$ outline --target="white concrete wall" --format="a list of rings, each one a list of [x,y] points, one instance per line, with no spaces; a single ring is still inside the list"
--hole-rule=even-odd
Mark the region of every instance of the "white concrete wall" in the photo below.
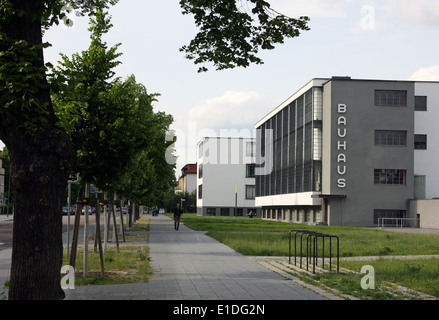
[[[416,219],[418,214],[420,219],[420,228],[433,229],[439,229],[439,198],[434,200],[414,200],[410,201],[410,207],[411,219]]]
[[[256,198],[256,206],[288,206],[320,206],[322,203],[322,199],[312,196],[317,196],[320,192],[305,192],[301,193],[297,193],[276,195],[271,196],[259,197]]]
[[[438,162],[439,156],[439,127],[438,123],[439,115],[439,82],[415,82],[415,95],[420,96],[427,96],[427,111],[415,111],[415,134],[427,134],[427,150],[415,150],[414,161],[414,171],[415,175],[426,175],[426,198],[429,199],[439,197],[439,166]]]
[[[197,174],[190,173],[192,174],[187,174],[184,181],[185,185],[184,188],[185,192],[191,193],[196,190],[197,186]]]
[[[202,184],[202,199],[197,198],[197,207],[235,207],[235,189],[237,192],[237,208],[249,207],[251,208],[255,206],[255,199],[246,199],[246,185],[255,185],[255,178],[246,178],[246,164],[255,163],[255,157],[246,155],[246,142],[255,142],[255,139],[243,138],[209,138],[208,142],[203,148],[202,154],[199,154],[200,148],[197,151],[197,156],[198,166],[202,166],[203,174],[201,179],[197,173],[197,187]]]

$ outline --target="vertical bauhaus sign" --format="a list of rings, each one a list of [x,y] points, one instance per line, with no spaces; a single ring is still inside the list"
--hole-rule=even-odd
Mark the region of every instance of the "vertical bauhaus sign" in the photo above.
[[[347,171],[347,159],[346,155],[347,147],[347,143],[346,139],[348,134],[347,129],[347,104],[338,104],[337,109],[337,116],[338,114],[337,123],[337,142],[336,146],[337,156],[337,160],[336,164],[337,168],[336,170],[337,174],[337,187],[343,189],[347,186],[347,181],[345,176]]]

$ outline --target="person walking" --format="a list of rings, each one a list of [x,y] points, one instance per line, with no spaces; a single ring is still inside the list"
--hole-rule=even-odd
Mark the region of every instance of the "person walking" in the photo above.
[[[183,211],[180,207],[180,203],[177,203],[176,206],[176,208],[174,208],[174,226],[175,230],[178,230],[179,228],[180,220],[182,213],[183,215]]]

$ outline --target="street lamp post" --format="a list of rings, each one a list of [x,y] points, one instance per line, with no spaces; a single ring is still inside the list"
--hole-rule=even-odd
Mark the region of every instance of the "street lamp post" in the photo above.
[[[235,204],[234,213],[234,217],[236,217],[237,213],[237,184],[235,184]]]
[[[68,189],[67,208],[68,219],[67,226],[67,255],[69,256],[70,236],[70,220],[71,200],[71,184],[75,184],[79,183],[79,174],[78,174],[74,177],[70,177],[68,180]]]
[[[180,199],[181,205],[180,206],[182,210],[183,208],[183,202],[186,200],[182,198]]]

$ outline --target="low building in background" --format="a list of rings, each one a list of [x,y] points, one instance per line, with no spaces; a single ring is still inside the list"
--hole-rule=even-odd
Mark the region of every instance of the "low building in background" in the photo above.
[[[197,181],[197,215],[202,216],[246,216],[250,214],[259,214],[260,210],[255,207],[255,178],[256,140],[251,138],[211,137],[205,137],[198,142],[197,149],[198,172]]]
[[[197,188],[197,165],[196,163],[194,164],[186,164],[181,170],[181,175],[178,181],[178,185],[175,189],[176,194],[177,193],[186,193],[184,192],[190,193],[194,192]]]

